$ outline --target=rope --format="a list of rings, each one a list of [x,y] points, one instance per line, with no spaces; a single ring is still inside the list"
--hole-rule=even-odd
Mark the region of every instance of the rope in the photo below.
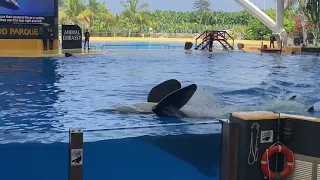
[[[275,175],[275,180],[282,180],[282,178],[279,172],[276,172]]]
[[[280,175],[278,171],[278,159],[279,155],[277,152],[276,157],[276,165],[275,172],[276,172],[275,176],[275,180],[281,180],[281,176]],[[280,141],[280,119],[281,121],[280,117],[280,113],[278,113],[278,121],[277,136],[277,141],[275,142],[279,143]],[[278,175],[280,176],[280,179],[277,178],[277,174]]]
[[[260,125],[258,123],[254,123],[253,125],[252,123],[251,130],[251,135],[250,146],[249,150],[250,149],[248,157],[248,164],[252,165],[253,164],[258,160],[258,145],[259,131]],[[253,146],[253,130],[256,129],[256,134],[255,149]],[[250,159],[251,153],[253,157],[253,161],[251,162],[250,163]]]
[[[269,152],[268,154],[269,148],[270,148],[278,144],[284,145],[280,142],[280,119],[281,121],[280,113],[275,112],[273,112],[278,114],[278,121],[277,136],[277,141],[266,150],[267,154],[267,157],[269,157]],[[278,154],[276,154],[276,167],[275,176],[275,180],[282,180],[280,174],[278,171]],[[269,164],[269,158],[267,158],[268,171],[269,179],[270,180],[271,172]],[[279,178],[280,176],[280,179],[277,178]]]

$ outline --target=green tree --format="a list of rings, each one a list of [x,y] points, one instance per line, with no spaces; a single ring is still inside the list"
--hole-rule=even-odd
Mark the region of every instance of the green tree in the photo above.
[[[58,0],[58,5],[59,9],[63,9],[65,1],[66,0]]]
[[[314,38],[314,43],[317,47],[318,43],[319,32],[320,18],[320,4],[319,0],[308,0],[308,1],[306,5],[306,15],[309,22],[312,26],[312,31]]]
[[[141,28],[141,22],[148,22],[147,15],[146,17],[145,12],[149,6],[149,4],[147,3],[141,4],[143,5],[138,6],[139,0],[127,0],[125,4],[123,1],[120,1],[120,3],[124,8],[124,13],[123,11],[124,17],[125,17],[129,19],[130,30],[132,30],[134,27],[137,22]]]
[[[306,6],[307,0],[285,0],[285,7],[288,7],[290,9],[295,8],[297,4],[297,16],[299,17],[301,25],[302,30],[303,42],[307,45],[308,45],[307,36],[307,30],[306,28],[307,20],[305,12],[306,12]]]
[[[199,18],[200,22],[200,24],[202,24],[204,20],[204,24],[206,27],[207,22],[208,14],[207,12],[211,11],[211,0],[195,0],[193,6],[194,9],[202,14],[201,18]]]
[[[211,11],[211,1],[209,0],[195,0],[193,6],[193,7],[196,11],[205,12]]]
[[[91,27],[95,18],[96,18],[98,13],[99,13],[99,8],[100,4],[95,0],[89,0],[88,2],[83,9],[83,12],[80,13],[78,17],[85,25],[91,29]],[[107,12],[107,9],[106,10]]]
[[[60,14],[61,18],[65,21],[62,23],[75,24],[80,24],[81,22],[81,18],[83,11],[84,13],[85,7],[85,6],[82,0],[66,0],[64,4],[64,9],[65,9],[64,13]]]
[[[257,19],[252,17],[248,21],[248,26],[246,34],[246,39],[261,39],[268,40],[270,37],[272,33],[273,32],[258,20]],[[295,22],[293,21],[292,20],[294,13],[293,11],[287,10],[285,12],[284,24],[284,28],[286,31],[287,32],[292,32],[293,28],[294,28]],[[276,11],[274,10],[266,10],[265,12],[270,18],[275,19],[276,17]]]

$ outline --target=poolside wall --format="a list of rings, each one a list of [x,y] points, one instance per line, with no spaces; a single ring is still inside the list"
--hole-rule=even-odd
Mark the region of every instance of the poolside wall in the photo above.
[[[239,135],[233,137],[238,139],[238,149],[236,157],[234,160],[237,164],[232,170],[236,170],[237,177],[229,180],[250,180],[263,179],[264,176],[261,170],[261,158],[264,152],[277,141],[278,127],[279,129],[279,141],[289,148],[293,152],[296,157],[306,156],[309,157],[309,162],[314,163],[320,156],[320,145],[317,141],[316,137],[320,136],[320,119],[285,114],[281,114],[279,119],[279,114],[271,112],[244,112],[240,113],[232,113],[230,116],[230,122],[237,125],[239,129]],[[258,158],[256,162],[252,164],[248,164],[248,158],[250,150],[251,127],[254,123],[258,123],[260,126],[258,144]],[[307,164],[303,164],[300,158],[299,163],[295,162],[294,172],[289,177],[289,179],[297,179],[310,176],[311,177],[317,172],[312,172],[312,165],[309,170]],[[260,143],[261,131],[267,131],[269,130],[273,130],[273,141],[268,143]],[[270,169],[275,172],[276,162],[276,156],[273,156],[270,160]],[[278,167],[279,171],[283,171],[284,156],[280,155],[278,160],[279,162]],[[288,133],[284,134],[285,128],[293,129],[293,136],[288,136]],[[255,142],[256,132],[254,129],[253,134],[253,149]],[[253,156],[251,153],[250,161],[253,161]]]
[[[155,136],[144,136],[128,138],[104,140],[84,143],[83,168],[83,180],[99,180],[103,179],[114,180],[138,179],[143,180],[161,180],[165,179],[170,180],[182,179],[189,180],[219,180],[220,168],[220,133],[214,134],[191,134],[177,135]],[[69,144],[60,142],[47,144],[41,143],[25,142],[27,143],[12,143],[0,145],[0,154],[1,158],[0,165],[0,171],[2,179],[18,180],[22,179],[43,180],[68,180],[68,156]]]
[[[37,51],[42,51],[43,49],[43,47],[42,40],[38,39],[0,39],[0,51],[18,51],[22,50],[22,51],[26,50]],[[55,50],[59,48],[59,42],[56,38],[56,40],[54,40],[54,44],[53,49],[55,49]]]

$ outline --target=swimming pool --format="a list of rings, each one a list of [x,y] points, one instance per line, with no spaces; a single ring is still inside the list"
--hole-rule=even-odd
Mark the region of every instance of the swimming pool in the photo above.
[[[165,125],[175,123],[207,121],[219,118],[227,118],[229,113],[233,111],[256,110],[273,110],[279,112],[287,112],[306,115],[305,110],[311,105],[319,100],[319,71],[320,63],[317,57],[305,55],[276,55],[236,52],[206,54],[185,52],[180,50],[164,50],[109,50],[100,56],[94,56],[63,58],[2,58],[0,62],[1,69],[0,74],[1,121],[0,130],[42,130],[67,131],[71,127],[79,127],[88,130],[121,127]],[[217,179],[219,167],[213,166],[219,164],[220,124],[213,123],[205,126],[184,126],[172,128],[165,127],[120,130],[95,132],[85,134],[85,140],[87,144],[87,157],[85,161],[92,165],[86,165],[85,178],[100,179],[107,173],[118,160],[114,159],[108,163],[104,155],[109,154],[109,159],[113,156],[122,159],[114,168],[119,168],[123,167],[122,171],[128,171],[141,161],[140,171],[131,176],[142,179],[153,178],[157,179],[156,170],[170,162],[172,166],[162,169],[163,174],[168,174],[169,170],[177,166],[176,175],[158,176],[158,179],[180,177],[185,170],[192,174],[185,173],[183,178],[212,179]],[[62,178],[66,178],[66,165],[60,165],[68,159],[66,151],[68,138],[67,133],[57,134],[30,134],[9,134],[0,136],[1,144],[0,153],[6,155],[0,165],[5,177],[21,178],[22,175],[18,173],[13,176],[10,167],[15,167],[15,162],[21,157],[27,162],[34,161],[39,164],[33,166],[41,169],[43,175],[49,172],[44,168],[58,168]],[[184,109],[197,118],[190,120],[183,120],[168,118],[160,118],[151,115],[133,114],[121,114],[109,111],[114,105],[121,103],[127,104],[146,101],[147,95],[150,89],[159,83],[172,78],[178,79],[185,86],[192,83],[197,84],[199,89]],[[156,153],[157,150],[148,145],[153,138],[142,139],[146,144],[141,142],[141,136],[147,135],[160,138],[170,134],[185,140],[185,134],[195,134],[199,136],[203,134],[211,134],[211,138],[203,144],[212,144],[209,148],[216,158],[207,166],[200,163],[196,169],[201,171],[191,171],[192,167],[196,167],[196,162],[189,162],[192,166],[177,162],[176,155],[168,158],[168,154],[174,154],[172,149]],[[298,98],[298,102],[281,101],[277,99],[283,92],[290,93],[298,93],[302,98]],[[151,167],[149,175],[138,173],[151,164],[150,153],[158,162],[162,159],[166,160]],[[120,176],[121,169],[117,169],[118,173],[108,176],[112,179],[125,179],[129,176]],[[44,167],[45,157],[54,157],[55,161]],[[29,178],[44,179],[38,174],[34,174]],[[89,166],[99,166],[96,173],[92,172],[94,167]],[[120,162],[129,162],[124,168]],[[316,112],[307,116],[320,116]],[[149,153],[149,159],[141,157]],[[184,160],[188,162],[188,157],[179,157]],[[29,142],[16,145],[15,142]],[[178,158],[184,150],[180,149]],[[58,174],[51,178],[60,178]],[[55,145],[45,145],[51,142]],[[101,157],[104,162],[98,162]],[[13,163],[8,167],[8,161]],[[131,152],[136,146],[135,153]],[[207,177],[206,172],[212,175]],[[121,143],[116,141],[122,139]],[[117,155],[113,154],[119,151]]]

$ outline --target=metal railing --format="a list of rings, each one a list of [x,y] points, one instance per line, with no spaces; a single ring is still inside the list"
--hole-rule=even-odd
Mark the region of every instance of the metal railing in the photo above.
[[[136,47],[136,49],[139,49],[139,47],[164,47],[164,49],[168,49],[172,48],[174,49],[178,47],[185,47],[183,46],[171,46],[168,44],[154,44],[150,45],[142,44],[105,44],[103,45],[102,46],[102,50],[105,49],[107,49],[107,47]]]

